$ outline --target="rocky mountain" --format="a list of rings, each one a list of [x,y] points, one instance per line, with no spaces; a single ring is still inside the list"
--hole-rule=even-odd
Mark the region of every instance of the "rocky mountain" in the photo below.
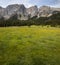
[[[60,11],[60,8],[55,8],[47,6],[43,6],[39,8],[39,15],[38,13],[39,17],[48,17],[52,15],[53,13],[54,15],[54,11],[56,13]]]
[[[4,17],[6,19],[10,18],[12,15],[17,14],[18,15],[18,19],[22,20],[26,20],[27,18],[27,14],[25,6],[23,4],[19,5],[17,4],[13,4],[15,5],[10,5],[6,7]]]
[[[28,16],[29,14],[31,18],[32,17],[39,15],[38,14],[38,7],[37,6],[33,6],[27,9]]]
[[[52,14],[52,11],[50,7],[48,6],[43,6],[39,8],[39,17],[46,17]]]
[[[16,13],[16,12],[19,8],[19,5],[15,4],[16,5],[10,5],[6,7],[4,17],[6,19],[11,18],[9,17]]]
[[[37,6],[33,6],[29,8],[27,8],[22,4],[11,4],[13,5],[8,5],[6,8],[0,7],[0,18],[3,17],[5,18],[3,19],[8,19],[12,16],[16,14],[17,14],[18,19],[21,20],[28,20],[26,19],[31,18],[35,16],[40,17],[48,17],[52,15],[54,13],[56,13],[60,11],[60,8],[55,8],[47,6],[41,6],[39,9]]]
[[[0,7],[0,18],[4,16],[4,11],[5,13],[4,9],[5,10],[4,8]]]

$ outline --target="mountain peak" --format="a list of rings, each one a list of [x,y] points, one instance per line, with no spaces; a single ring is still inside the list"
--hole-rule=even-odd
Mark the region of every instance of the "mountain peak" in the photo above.
[[[60,8],[53,8],[49,6],[46,6],[44,5],[39,8],[36,5],[35,6],[31,6],[30,8],[26,8],[23,4],[12,4],[7,6],[6,8],[2,8],[2,7],[0,7],[0,18],[2,16],[7,19],[9,18],[13,15],[16,14],[18,15],[18,18],[22,19],[23,20],[24,19],[25,20],[25,19],[28,19],[30,15],[30,17],[38,16],[38,17],[46,17],[49,16],[53,14],[53,11],[55,13],[54,11],[60,11]],[[19,17],[20,16],[20,17]]]

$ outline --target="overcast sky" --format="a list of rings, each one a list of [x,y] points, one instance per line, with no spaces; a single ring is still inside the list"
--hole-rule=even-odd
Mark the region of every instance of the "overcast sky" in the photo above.
[[[8,5],[13,4],[23,4],[27,7],[34,6],[32,5],[37,5],[39,7],[43,5],[47,5],[56,7],[60,7],[60,0],[0,0],[0,6],[5,7]]]

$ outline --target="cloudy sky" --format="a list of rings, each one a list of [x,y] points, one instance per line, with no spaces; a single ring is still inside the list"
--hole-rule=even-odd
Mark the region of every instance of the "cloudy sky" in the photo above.
[[[10,4],[23,4],[27,7],[34,6],[32,5],[37,5],[39,7],[43,5],[47,5],[56,7],[60,7],[60,0],[0,0],[0,6],[5,7]]]

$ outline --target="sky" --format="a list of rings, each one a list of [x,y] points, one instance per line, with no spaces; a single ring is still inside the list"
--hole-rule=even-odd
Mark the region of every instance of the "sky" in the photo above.
[[[23,4],[27,7],[28,7],[36,5],[39,7],[45,5],[51,6],[54,7],[59,7],[60,9],[60,0],[0,0],[0,6],[5,7],[11,4]]]

